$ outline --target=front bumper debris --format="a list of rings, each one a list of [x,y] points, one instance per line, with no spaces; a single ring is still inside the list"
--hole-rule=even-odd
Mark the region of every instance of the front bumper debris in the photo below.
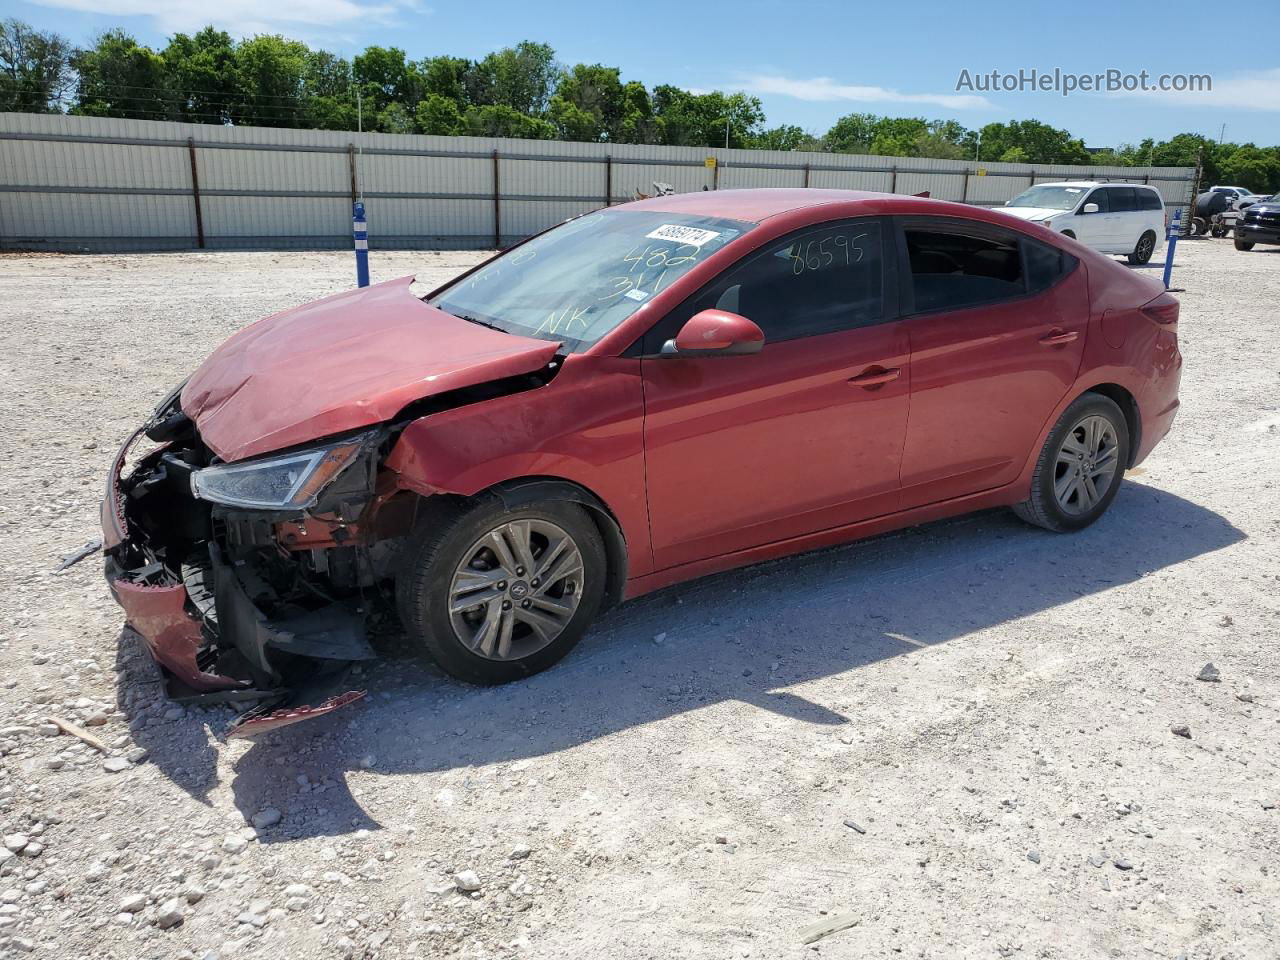
[[[227,736],[248,737],[329,713],[362,699],[366,693],[347,682],[353,665],[377,657],[369,642],[360,579],[347,583],[325,581],[331,559],[322,549],[291,552],[279,543],[248,543],[230,534],[251,521],[254,529],[270,529],[278,518],[253,515],[196,501],[190,492],[189,475],[207,456],[192,429],[144,454],[126,475],[125,464],[154,420],[128,438],[113,463],[101,511],[106,579],[132,630],[140,637],[165,674],[168,695],[184,703],[238,703],[252,707],[235,721]]]

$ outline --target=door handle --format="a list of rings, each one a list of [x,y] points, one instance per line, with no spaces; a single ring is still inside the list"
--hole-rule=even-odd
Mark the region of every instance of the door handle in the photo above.
[[[1038,341],[1043,345],[1048,346],[1055,346],[1064,345],[1075,341],[1079,335],[1078,331],[1064,331],[1056,327]]]
[[[875,366],[858,375],[849,378],[847,382],[854,385],[866,388],[872,388],[880,386],[898,379],[901,373],[901,368],[891,368],[887,369]]]

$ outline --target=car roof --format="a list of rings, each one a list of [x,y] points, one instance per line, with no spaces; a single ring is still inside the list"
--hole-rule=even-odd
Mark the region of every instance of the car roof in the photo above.
[[[633,202],[626,205],[628,209],[689,214],[696,216],[721,217],[757,223],[774,216],[828,203],[844,203],[861,200],[883,200],[896,195],[866,191],[802,188],[742,188],[674,194]]]
[[[1067,181],[1039,183],[1034,186],[1073,187],[1123,186],[1128,187],[1140,187],[1155,190],[1156,188],[1148,184],[1136,183],[1124,181],[1102,181],[1091,180],[1087,181]]]

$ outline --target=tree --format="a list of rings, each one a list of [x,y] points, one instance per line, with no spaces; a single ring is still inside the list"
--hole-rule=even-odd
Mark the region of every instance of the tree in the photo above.
[[[421,60],[417,67],[422,96],[427,97],[433,94],[463,104],[467,102],[466,81],[468,72],[474,67],[468,59],[449,56],[438,56]]]
[[[78,76],[76,102],[70,112],[79,114],[160,120],[173,119],[180,115],[179,100],[168,87],[168,74],[163,57],[146,47],[140,46],[132,36],[118,28],[100,34],[92,47],[75,51],[70,61]]]
[[[355,130],[358,124],[356,107],[352,84],[351,64],[346,60],[327,51],[320,50],[308,52],[303,75],[305,123],[309,128],[335,130]]]
[[[1016,162],[1071,164],[1089,164],[1091,158],[1082,141],[1071,137],[1068,131],[1052,127],[1035,120],[988,124],[981,129],[980,159],[997,162],[1010,150],[1017,148],[1024,159]]]
[[[419,95],[412,80],[418,76],[416,71],[410,72],[403,49],[370,46],[352,59],[352,79],[359,86],[363,99],[363,108],[375,115],[381,115],[391,103],[398,103],[411,110],[415,108]]]
[[[464,132],[471,136],[494,137],[507,137],[529,139],[554,139],[557,131],[553,124],[541,118],[527,116],[506,105],[490,104],[468,108],[463,118]]]
[[[437,93],[431,93],[418,103],[415,115],[415,126],[418,133],[437,135],[456,135],[464,133],[463,115],[456,100]]]
[[[56,33],[37,31],[14,18],[0,22],[0,110],[41,113],[58,111],[75,83],[70,61],[72,50],[69,42]]]
[[[673,86],[663,85],[655,88],[653,95],[654,116],[662,122],[662,143],[674,145],[705,146],[726,146],[746,147],[759,135],[764,116],[759,99],[740,92],[727,95],[719,91],[702,94],[695,94]]]
[[[237,111],[234,120],[238,123],[277,127],[297,127],[304,113],[304,78],[307,72],[309,50],[302,42],[288,40],[278,35],[260,35],[237,43],[235,50],[235,74],[238,91]]]
[[[1280,186],[1280,157],[1275,149],[1266,149],[1260,148],[1251,143],[1237,146],[1221,163],[1221,173],[1222,181],[1231,185],[1243,186],[1258,193],[1271,193]]]
[[[552,98],[546,117],[555,126],[557,138],[571,141],[592,142],[602,140],[606,131],[599,116],[585,110],[561,96],[557,95]]]
[[[760,132],[753,140],[751,144],[752,148],[781,151],[791,151],[811,148],[815,140],[801,128],[793,125],[782,125]]]
[[[192,37],[181,33],[174,35],[161,55],[167,75],[167,85],[172,91],[177,114],[181,119],[196,122],[225,122],[229,119],[236,100],[235,52],[230,35],[207,26]]]
[[[559,70],[554,59],[554,51],[549,45],[525,41],[512,48],[506,48],[488,55],[467,72],[464,84],[469,102],[479,106],[500,105],[529,116],[540,116],[548,107]]]

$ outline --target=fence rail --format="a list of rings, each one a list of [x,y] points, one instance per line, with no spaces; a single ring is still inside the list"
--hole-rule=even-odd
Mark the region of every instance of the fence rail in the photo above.
[[[368,209],[371,248],[500,247],[574,215],[626,200],[655,181],[671,183],[678,192],[765,186],[822,187],[917,193],[984,206],[997,206],[1032,184],[1063,179],[1125,180],[1157,186],[1169,208],[1184,208],[1193,197],[1195,169],[1009,164],[836,154],[381,134],[216,126],[116,119],[0,113],[0,248],[88,251],[279,248],[342,248],[350,245],[350,203],[362,197]]]

